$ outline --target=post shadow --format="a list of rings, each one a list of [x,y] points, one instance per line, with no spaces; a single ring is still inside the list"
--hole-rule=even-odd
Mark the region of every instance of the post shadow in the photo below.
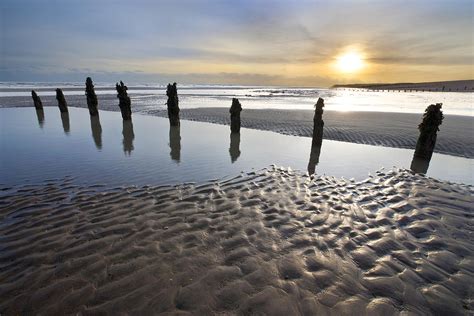
[[[310,158],[309,161],[307,169],[310,176],[314,174],[315,174],[315,167],[318,165],[320,156],[321,148],[323,146],[311,146]]]
[[[61,116],[62,124],[64,132],[67,136],[70,132],[70,124],[69,113],[67,112],[61,112],[60,114]]]
[[[181,142],[180,130],[180,126],[178,125],[176,126],[170,125],[169,136],[170,156],[172,160],[178,163],[180,162]]]
[[[239,157],[241,153],[240,148],[240,133],[236,133],[232,132],[230,134],[230,142],[229,153],[231,158],[231,162],[234,163]]]
[[[99,115],[93,115],[95,116],[90,115],[90,120],[92,135],[95,145],[98,150],[102,149],[102,130]]]
[[[44,125],[45,118],[43,109],[36,109],[36,113],[39,126],[41,129],[45,126]]]
[[[123,128],[122,132],[123,136],[123,150],[125,154],[131,155],[131,153],[134,149],[133,143],[134,137],[133,124],[131,120],[132,119],[128,120],[123,120]]]

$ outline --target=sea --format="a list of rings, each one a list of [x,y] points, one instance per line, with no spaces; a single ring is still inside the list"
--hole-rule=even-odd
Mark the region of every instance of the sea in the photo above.
[[[363,111],[413,113],[423,113],[427,106],[434,103],[443,103],[443,113],[451,115],[474,116],[473,108],[474,92],[468,92],[398,91],[374,91],[358,89],[339,88],[335,89],[325,88],[313,88],[257,86],[215,85],[178,85],[180,108],[219,107],[230,107],[233,98],[238,98],[244,108],[255,109],[313,109],[318,97],[325,99],[325,111]],[[69,101],[76,102],[85,102],[84,83],[68,82],[42,83],[0,82],[0,107],[31,106],[31,90],[35,90],[39,96],[48,99],[54,99],[56,88],[61,88]],[[140,84],[128,84],[128,92],[132,101],[132,106],[144,111],[166,109],[166,85],[153,83],[145,84]],[[115,83],[96,82],[95,87],[100,103],[112,106],[117,103],[115,87]]]

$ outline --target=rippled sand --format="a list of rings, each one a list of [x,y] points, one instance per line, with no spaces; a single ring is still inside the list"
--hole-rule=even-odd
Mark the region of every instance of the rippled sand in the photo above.
[[[473,313],[474,255],[473,187],[441,182],[402,170],[382,173],[358,183],[327,177],[312,177],[284,170],[272,169],[199,185],[191,184],[179,186],[111,188],[99,186],[79,187],[70,179],[50,181],[44,185],[3,188],[0,194],[0,312],[7,315],[20,314],[110,313],[156,314],[160,312],[206,314],[261,314],[276,315],[373,314],[388,315],[402,311],[417,314],[437,313],[447,315]]]

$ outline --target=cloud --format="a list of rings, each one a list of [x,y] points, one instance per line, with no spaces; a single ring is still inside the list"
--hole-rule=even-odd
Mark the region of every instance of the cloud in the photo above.
[[[70,69],[86,69],[105,74],[129,74],[154,77],[158,74],[171,74],[187,80],[223,80],[227,82],[262,82],[300,85],[303,79],[313,83],[347,79],[334,73],[330,66],[336,55],[349,46],[359,47],[373,67],[352,80],[367,81],[396,79],[400,81],[411,81],[422,73],[432,76],[432,80],[446,80],[445,67],[452,66],[458,77],[465,77],[472,73],[474,44],[472,34],[472,4],[468,1],[361,1],[351,0],[329,1],[224,1],[212,0],[162,1],[140,0],[132,2],[123,0],[84,1],[72,0],[66,3],[50,0],[5,0],[0,3],[1,21],[1,80],[12,80],[21,74],[24,81],[37,77],[52,78],[75,72]],[[391,74],[385,70],[387,65],[399,65],[399,69],[391,68]]]

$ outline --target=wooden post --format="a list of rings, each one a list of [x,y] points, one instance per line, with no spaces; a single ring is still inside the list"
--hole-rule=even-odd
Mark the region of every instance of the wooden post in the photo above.
[[[68,108],[67,103],[65,99],[64,95],[61,89],[57,88],[56,91],[56,98],[58,102],[58,106],[60,110],[61,113],[68,113]]]
[[[416,146],[414,157],[425,159],[429,161],[431,159],[435,146],[437,137],[437,133],[444,117],[442,111],[441,112],[442,103],[436,103],[438,104],[433,104],[427,107],[423,116],[423,120],[418,127],[420,134]]]
[[[320,147],[322,143],[323,135],[324,122],[322,119],[324,103],[324,99],[320,98],[319,98],[315,106],[315,111],[313,121],[314,125],[313,126],[312,145],[314,146],[318,146]]]
[[[167,103],[168,115],[171,127],[172,126],[178,126],[180,125],[179,114],[180,111],[179,106],[179,101],[177,91],[177,86],[176,82],[172,84],[168,84],[166,94],[168,97]]]
[[[117,96],[119,99],[119,105],[121,112],[123,120],[127,120],[125,121],[131,120],[131,114],[132,116],[131,107],[131,101],[127,93],[128,87],[124,85],[124,84],[121,80],[119,85],[119,83],[116,84]]]
[[[87,103],[89,111],[91,116],[97,116],[98,114],[98,101],[97,96],[95,92],[93,83],[91,78],[87,76],[86,83],[86,91],[85,89],[87,99]]]
[[[240,117],[240,113],[242,110],[241,104],[237,98],[233,98],[231,107],[229,111],[231,115],[231,132],[234,133],[239,133],[240,131],[241,124]]]
[[[31,92],[34,103],[36,110],[43,110],[43,106],[40,98],[33,89]]]
[[[308,164],[308,171],[309,175],[313,175],[315,171],[315,167],[319,162],[319,158],[322,144],[323,136],[324,121],[322,119],[324,103],[324,99],[319,98],[315,106],[315,112],[313,120],[313,128],[312,143],[309,163]]]

